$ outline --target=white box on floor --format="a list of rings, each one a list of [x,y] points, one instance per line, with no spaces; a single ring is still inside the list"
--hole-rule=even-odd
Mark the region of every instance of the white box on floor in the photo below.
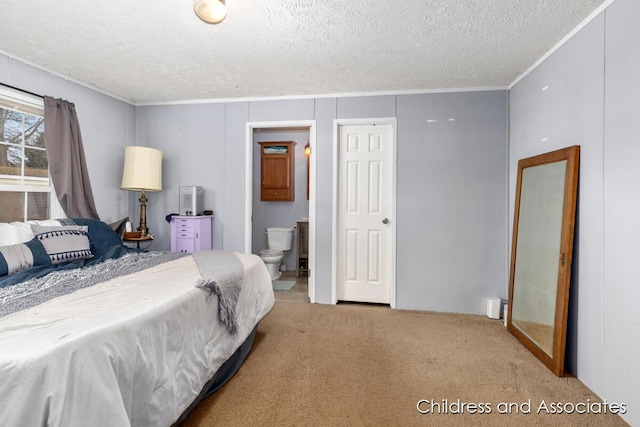
[[[496,319],[500,319],[501,301],[501,297],[490,297],[492,298],[487,298],[486,303],[486,314],[489,318]]]

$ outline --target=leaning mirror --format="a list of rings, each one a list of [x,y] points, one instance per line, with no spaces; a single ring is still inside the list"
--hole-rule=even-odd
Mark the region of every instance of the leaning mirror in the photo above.
[[[507,325],[508,330],[552,371],[559,376],[564,376],[564,369],[569,289],[571,274],[579,163],[579,146],[572,146],[564,149],[520,160],[518,164],[518,170],[514,216]]]

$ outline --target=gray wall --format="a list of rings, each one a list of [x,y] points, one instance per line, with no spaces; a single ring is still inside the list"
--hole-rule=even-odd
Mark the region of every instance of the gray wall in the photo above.
[[[398,127],[398,183],[397,196],[398,218],[398,307],[412,309],[472,313],[484,313],[484,298],[493,296],[506,297],[507,269],[506,243],[507,239],[506,175],[507,171],[507,93],[497,91],[424,95],[399,96],[397,103]]]
[[[640,98],[640,47],[637,42],[640,38],[640,29],[637,19],[640,15],[640,2],[633,0],[618,0],[606,10],[605,56],[606,60],[604,119],[604,257],[604,288],[598,305],[603,306],[604,322],[597,331],[603,335],[603,391],[601,396],[614,400],[626,401],[631,410],[625,418],[631,425],[640,425],[640,369],[637,364],[640,357],[640,312],[637,304],[640,299],[640,248],[636,239],[640,234],[640,203],[638,185],[640,178],[640,110],[637,103]]]
[[[150,208],[150,219],[177,210],[177,190],[179,185],[201,185],[205,187],[205,204],[214,210],[214,246],[230,250],[244,250],[245,159],[247,122],[316,120],[317,137],[314,151],[317,161],[316,216],[316,298],[319,303],[331,303],[332,253],[333,163],[334,119],[364,119],[397,117],[398,146],[397,179],[397,308],[482,314],[486,296],[506,296],[507,268],[507,91],[480,91],[441,94],[369,96],[184,105],[137,107],[138,143],[162,149],[165,153],[164,192],[152,194],[155,205]],[[154,249],[169,249],[169,226],[149,220],[156,238]]]
[[[304,148],[309,140],[309,130],[280,130],[276,128],[255,130],[253,134],[253,203],[252,207],[253,225],[252,252],[258,255],[261,250],[268,248],[265,232],[266,227],[294,227],[298,219],[309,217],[309,202],[307,198],[307,159],[304,155]],[[295,196],[293,202],[264,202],[260,200],[260,142],[271,142],[274,141],[296,141],[294,159],[295,165],[294,169],[295,177]],[[294,234],[292,250],[286,252],[283,260],[288,270],[295,270],[296,239]]]
[[[109,223],[130,215],[129,206],[136,201],[133,194],[120,189],[125,145],[131,145],[135,139],[135,107],[127,103],[123,102],[7,56],[0,53],[0,81],[9,85],[39,94],[65,99],[75,104],[81,130],[86,160],[97,209],[102,220]]]
[[[640,14],[640,4],[632,0],[617,0],[532,72],[510,90],[510,189],[509,194],[510,222],[513,212],[518,159],[576,144],[581,146],[580,173],[576,242],[571,288],[567,357],[568,369],[602,398],[612,402],[625,402],[630,410],[623,417],[632,425],[640,424],[640,369],[636,366],[640,356],[640,316],[637,307],[640,295],[637,284],[640,280],[640,251],[635,238],[639,233],[640,204],[637,196],[640,178],[640,113],[636,100],[640,98],[640,48],[636,42],[640,37],[637,19]]]
[[[179,212],[179,186],[200,186],[204,187],[203,208],[214,210],[212,233],[213,249],[220,249],[224,248],[224,229],[226,181],[234,178],[226,176],[225,109],[225,104],[176,105],[175,106],[145,107],[137,109],[137,145],[150,146],[163,150],[163,191],[156,193],[148,193],[147,214],[147,223],[155,238],[152,249],[163,250],[170,250],[170,228],[165,219],[167,214]]]
[[[315,100],[316,136],[316,142],[312,155],[316,155],[316,217],[315,224],[309,223],[310,231],[314,226],[316,239],[315,243],[316,297],[316,302],[327,303],[332,303],[331,290],[331,283],[334,266],[332,264],[332,237],[333,223],[332,210],[334,198],[332,181],[329,177],[333,177],[333,142],[334,134],[333,121],[337,116],[337,98],[324,98]]]

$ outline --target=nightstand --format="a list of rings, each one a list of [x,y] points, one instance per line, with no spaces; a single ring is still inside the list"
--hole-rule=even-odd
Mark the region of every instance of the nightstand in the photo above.
[[[171,252],[185,252],[190,253],[200,251],[212,250],[212,216],[173,216],[171,219]]]
[[[142,237],[124,237],[123,235],[123,242],[135,242],[136,244],[136,248],[140,250],[140,243],[143,242],[149,242],[153,241],[153,236],[149,235]]]

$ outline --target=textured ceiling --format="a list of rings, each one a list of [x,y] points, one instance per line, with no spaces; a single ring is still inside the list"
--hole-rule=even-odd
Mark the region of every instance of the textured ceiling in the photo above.
[[[0,51],[137,104],[186,100],[309,95],[507,86],[588,16],[604,0],[273,0],[227,0],[228,17],[219,25],[205,24],[194,15],[191,0],[113,0],[99,1],[77,0],[0,0]]]

